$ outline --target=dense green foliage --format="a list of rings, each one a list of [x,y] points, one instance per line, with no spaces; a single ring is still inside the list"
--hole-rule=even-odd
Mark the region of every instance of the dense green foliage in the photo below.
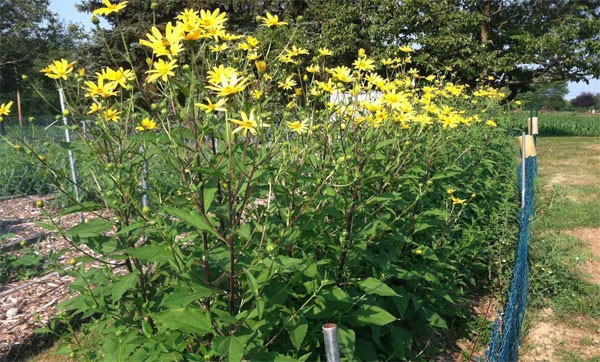
[[[550,112],[548,113],[539,113],[538,118],[539,136],[600,136],[600,114],[583,113],[573,112]],[[510,113],[510,118],[508,118],[505,127],[512,130],[515,135],[523,132],[527,132],[527,119],[531,113],[523,111]]]
[[[385,79],[371,72],[376,61],[362,49],[351,68],[332,66],[326,55],[314,54],[311,73],[299,59],[312,56],[295,44],[279,48],[280,28],[260,30],[264,40],[271,32],[276,42],[259,41],[249,49],[249,38],[227,37],[222,27],[189,20],[200,34],[208,30],[221,34],[183,43],[186,33],[176,31],[145,44],[155,56],[146,79],[132,77],[124,84],[108,82],[112,67],[96,75],[76,74],[67,61],[54,63],[45,70],[66,90],[70,115],[76,118],[92,113],[85,129],[75,123],[80,142],[62,145],[75,152],[80,176],[94,181],[81,185],[86,199],[63,212],[89,211],[93,217],[67,230],[51,222],[49,226],[78,248],[84,245],[94,252],[73,261],[74,269],[65,272],[77,278],[71,287],[81,294],[59,305],[67,318],[82,318],[82,338],[70,338],[61,351],[80,359],[131,360],[316,360],[323,357],[321,327],[325,322],[338,324],[343,356],[356,360],[409,359],[436,354],[440,339],[457,319],[466,318],[465,305],[473,294],[495,284],[511,259],[517,211],[514,146],[502,126],[502,111],[496,103],[503,96],[487,85],[469,89],[435,76],[418,76],[401,65],[389,65]],[[69,190],[68,172],[58,178],[60,190]],[[332,98],[352,92],[356,96],[334,102]],[[113,94],[94,94],[99,87]]]

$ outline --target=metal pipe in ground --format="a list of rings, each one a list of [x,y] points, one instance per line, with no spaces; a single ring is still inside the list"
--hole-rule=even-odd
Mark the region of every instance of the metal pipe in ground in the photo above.
[[[327,362],[340,362],[339,342],[338,341],[337,325],[332,323],[327,323],[322,326],[322,329],[324,337],[326,357]]]

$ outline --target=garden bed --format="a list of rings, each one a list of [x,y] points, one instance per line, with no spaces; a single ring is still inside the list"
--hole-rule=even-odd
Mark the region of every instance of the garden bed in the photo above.
[[[45,339],[34,334],[35,330],[46,325],[58,312],[56,308],[57,304],[71,296],[68,286],[73,279],[50,270],[51,266],[68,267],[71,259],[80,256],[80,252],[73,250],[63,238],[36,225],[36,221],[44,221],[42,210],[36,206],[37,201],[49,202],[49,197],[30,196],[24,197],[6,198],[0,201],[0,236],[7,236],[1,239],[1,250],[2,258],[15,257],[22,258],[28,255],[37,255],[42,256],[46,265],[30,277],[24,272],[16,271],[10,281],[0,285],[0,361],[17,359],[25,350],[38,349],[45,343]],[[70,215],[62,218],[61,223],[68,228],[78,223],[78,215]]]

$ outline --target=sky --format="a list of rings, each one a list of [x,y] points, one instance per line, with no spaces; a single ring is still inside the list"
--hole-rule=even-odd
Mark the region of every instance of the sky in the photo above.
[[[91,19],[91,14],[83,13],[78,12],[74,5],[80,2],[77,0],[50,0],[50,10],[58,14],[59,18],[65,22],[76,22],[82,24],[85,28],[90,29],[92,28]],[[568,84],[569,88],[569,92],[565,98],[569,100],[574,98],[578,95],[583,92],[600,93],[600,79],[591,79],[589,85],[588,85],[583,82],[577,83],[571,82]]]

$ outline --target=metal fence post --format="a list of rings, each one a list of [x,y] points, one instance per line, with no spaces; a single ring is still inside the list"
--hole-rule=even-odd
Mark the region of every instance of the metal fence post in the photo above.
[[[325,347],[326,357],[327,362],[340,362],[339,342],[338,341],[337,325],[332,323],[322,325],[322,329],[324,336]]]
[[[75,160],[74,155],[71,149],[69,149],[68,152],[70,168],[72,181],[74,186],[75,196],[77,202],[81,202],[79,187],[77,182],[77,178],[75,166]],[[65,127],[65,140],[67,143],[71,143],[70,135],[67,118],[65,114],[66,107],[65,106],[64,96],[62,88],[58,89],[62,115],[63,123]],[[83,215],[80,211],[79,216],[81,222],[85,221],[84,220]]]

